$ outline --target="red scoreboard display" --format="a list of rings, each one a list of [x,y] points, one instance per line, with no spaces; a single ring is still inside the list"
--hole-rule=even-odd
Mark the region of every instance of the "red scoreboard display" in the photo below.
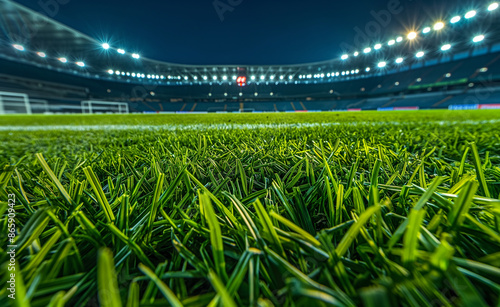
[[[246,78],[247,73],[247,69],[243,67],[237,67],[238,75],[236,82],[239,87],[243,87],[247,85],[247,76]]]
[[[237,79],[237,85],[241,87],[246,86],[247,77],[245,76],[239,76]]]

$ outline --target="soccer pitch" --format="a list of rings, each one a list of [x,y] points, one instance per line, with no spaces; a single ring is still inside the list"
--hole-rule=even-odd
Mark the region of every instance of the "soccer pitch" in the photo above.
[[[8,234],[15,223],[15,236],[0,235],[0,269],[4,286],[15,271],[15,291],[17,306],[257,306],[491,306],[500,304],[500,111],[349,112],[297,114],[279,113],[247,114],[0,116],[0,206],[2,234]],[[0,288],[0,305],[6,305],[9,287]],[[14,263],[8,248],[15,245]]]

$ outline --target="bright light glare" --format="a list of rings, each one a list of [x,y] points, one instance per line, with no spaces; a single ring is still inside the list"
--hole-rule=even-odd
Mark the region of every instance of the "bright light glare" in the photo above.
[[[403,36],[402,38],[401,36],[397,38],[396,41],[397,43],[398,41],[398,43],[403,41]]]
[[[395,62],[399,64],[400,64],[405,60],[401,57],[399,58],[397,58]]]
[[[446,51],[450,49],[451,49],[451,44],[446,44],[442,46],[441,49],[442,51]]]
[[[368,72],[372,69],[369,67],[368,67],[364,70],[367,72]]]
[[[456,16],[452,18],[451,18],[450,22],[452,23],[456,23],[460,21],[461,19],[461,17],[460,16]]]
[[[417,53],[416,56],[418,58],[420,58],[424,56],[426,54],[422,51],[421,51]]]
[[[63,63],[67,63],[67,59],[63,57],[64,58],[59,58],[58,60]]]
[[[443,22],[438,22],[434,25],[433,29],[437,31],[443,29],[445,25]]]
[[[388,43],[389,47],[390,46],[394,45],[396,41],[393,39],[394,40],[390,40]]]
[[[412,40],[416,38],[417,37],[417,33],[415,32],[410,32],[407,37],[408,37],[408,39]]]
[[[485,37],[483,36],[485,35],[479,35],[473,38],[473,42],[476,43],[483,41]]]
[[[24,46],[18,44],[14,44],[13,47],[18,50],[21,51],[25,51],[25,50]]]
[[[496,2],[493,3],[488,6],[488,11],[492,11],[496,10],[499,6],[500,5]]]
[[[342,55],[341,59],[344,60],[348,59],[349,56],[347,54],[343,54],[345,55]]]
[[[140,55],[136,53],[132,54],[132,57],[135,59],[139,59],[140,57]]]
[[[46,56],[47,55],[43,52],[37,52],[37,55],[40,57],[45,58]]]
[[[429,27],[425,27],[427,28],[424,28],[422,32],[425,34],[429,33],[431,30],[431,28]]]
[[[109,69],[108,72],[108,74],[112,75],[113,73],[114,75],[114,71],[111,69]]]
[[[85,63],[80,61],[75,63],[77,64],[75,65],[78,65],[80,67],[85,67]]]
[[[102,46],[103,49],[108,50],[110,47],[111,46],[107,43],[103,43]]]
[[[380,68],[384,68],[387,64],[386,62],[380,62],[380,64],[379,62],[377,66]]]
[[[372,49],[370,47],[366,47],[368,48],[365,48],[363,52],[366,53],[370,53]]]
[[[359,54],[359,53],[358,51],[354,52],[353,56],[354,55],[356,58]]]
[[[125,50],[123,49],[118,49],[117,52],[121,54],[125,54]]]
[[[477,12],[474,10],[467,12],[464,17],[467,19],[474,18],[472,17],[476,16]]]
[[[376,44],[374,47],[375,50],[378,50],[382,48],[382,45],[380,44]]]

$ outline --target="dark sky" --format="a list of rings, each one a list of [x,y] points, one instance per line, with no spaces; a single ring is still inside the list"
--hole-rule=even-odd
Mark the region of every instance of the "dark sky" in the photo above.
[[[191,64],[290,64],[321,61],[336,58],[343,52],[341,46],[353,45],[355,36],[361,31],[375,41],[382,32],[381,38],[409,27],[420,20],[434,20],[444,15],[452,14],[461,6],[461,12],[484,1],[430,0],[285,0],[141,0],[15,0],[37,11],[43,12],[42,3],[61,3],[56,13],[54,6],[48,6],[55,19],[92,37],[110,39],[113,46],[122,47],[131,52],[138,51],[144,57],[176,63]],[[388,25],[382,25],[371,12],[389,11],[391,5],[393,14],[381,14],[390,18]],[[221,3],[220,10],[226,4],[231,9],[224,12],[222,21],[213,3]],[[379,29],[375,26],[372,32],[366,32],[366,25],[378,23]]]

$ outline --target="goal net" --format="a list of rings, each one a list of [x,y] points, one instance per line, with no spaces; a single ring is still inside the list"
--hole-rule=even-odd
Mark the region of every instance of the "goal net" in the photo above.
[[[129,114],[129,107],[128,103],[122,102],[95,101],[82,101],[81,104],[82,113],[85,114],[113,113]]]
[[[0,114],[32,114],[32,111],[28,95],[19,93],[5,92],[0,92]]]

